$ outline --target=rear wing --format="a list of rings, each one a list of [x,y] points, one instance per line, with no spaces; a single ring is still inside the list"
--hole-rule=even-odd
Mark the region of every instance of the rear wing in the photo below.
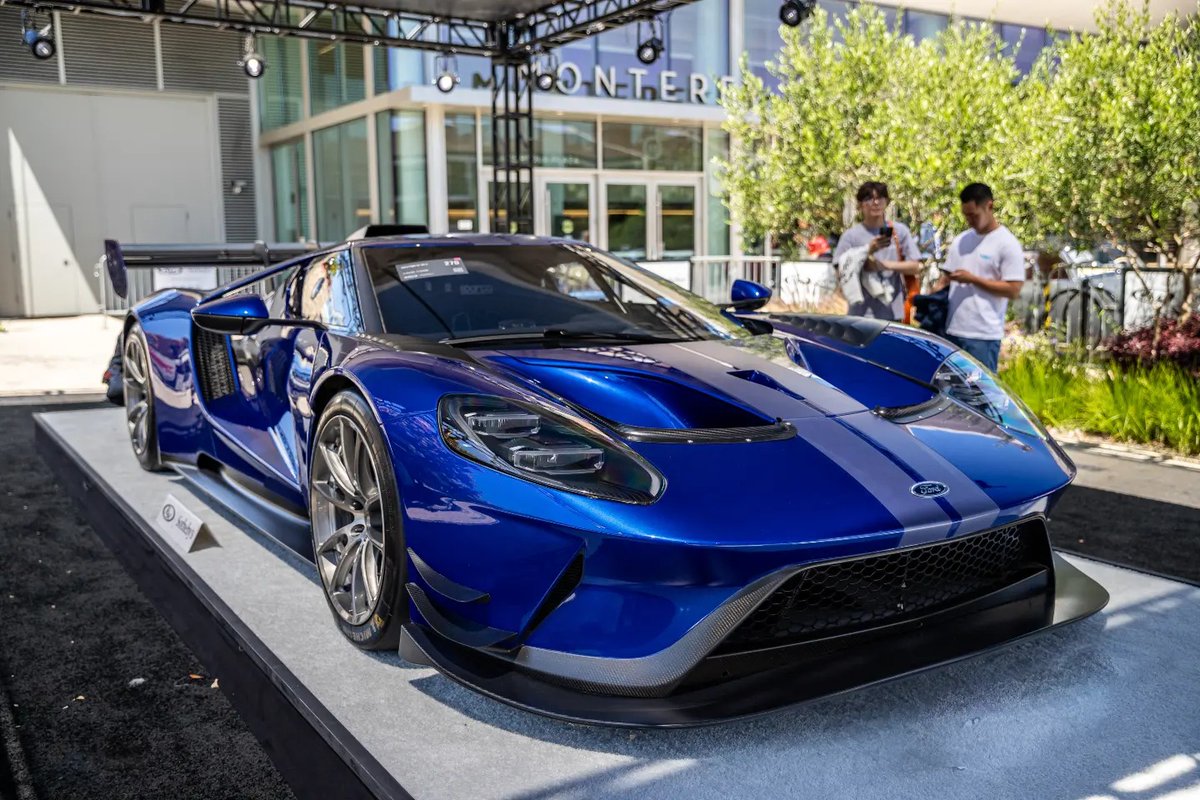
[[[104,256],[105,266],[115,293],[124,299],[128,292],[128,269],[191,267],[248,267],[267,268],[321,249],[317,243],[271,243],[259,242],[240,244],[121,244],[115,240],[105,240]]]

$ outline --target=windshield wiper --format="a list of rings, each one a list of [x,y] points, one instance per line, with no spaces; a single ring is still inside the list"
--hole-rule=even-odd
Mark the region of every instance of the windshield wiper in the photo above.
[[[558,328],[536,331],[520,332],[516,331],[472,336],[444,338],[439,343],[455,346],[462,345],[528,341],[533,342],[594,341],[598,340],[646,343],[663,343],[688,341],[688,338],[677,336],[666,336],[630,331],[572,331]]]

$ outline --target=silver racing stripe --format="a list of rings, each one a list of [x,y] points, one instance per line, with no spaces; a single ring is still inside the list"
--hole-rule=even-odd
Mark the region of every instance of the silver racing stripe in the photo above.
[[[923,442],[904,426],[883,419],[873,414],[859,414],[841,418],[842,422],[860,432],[880,447],[894,454],[916,473],[916,480],[940,481],[949,487],[949,491],[939,499],[951,505],[962,521],[957,533],[967,533],[991,527],[1001,511],[990,496],[957,467]]]
[[[913,479],[880,450],[845,426],[837,419],[807,420],[797,425],[798,436],[816,448],[862,486],[894,516],[904,531],[899,546],[908,546],[944,539],[950,532],[956,521],[951,519],[937,502],[911,494]]]

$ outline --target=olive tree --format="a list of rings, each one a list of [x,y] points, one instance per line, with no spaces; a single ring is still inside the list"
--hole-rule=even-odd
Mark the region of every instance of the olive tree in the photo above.
[[[937,36],[919,43],[890,27],[878,8],[863,4],[835,23],[819,9],[805,27],[783,30],[784,47],[768,68],[780,85],[774,93],[742,65],[743,81],[723,92],[722,103],[727,113],[725,127],[733,143],[728,160],[718,163],[718,175],[732,212],[752,239],[772,231],[808,234],[838,232],[845,224],[844,212],[856,186],[867,179],[887,181],[901,218],[915,226],[931,218],[944,229],[956,224],[959,188],[977,179],[994,184],[999,191],[1020,183],[1019,164],[1005,150],[1019,145],[1025,133],[1016,116],[1020,107],[1016,68],[991,25],[956,21]]]

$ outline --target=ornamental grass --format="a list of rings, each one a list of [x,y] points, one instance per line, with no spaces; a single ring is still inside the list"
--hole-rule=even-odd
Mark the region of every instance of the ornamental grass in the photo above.
[[[1091,364],[1042,346],[1015,347],[1002,365],[1001,378],[1047,426],[1096,434],[1124,442],[1159,445],[1186,455],[1200,455],[1200,381],[1186,370],[1169,361],[1159,361],[1150,365]]]

